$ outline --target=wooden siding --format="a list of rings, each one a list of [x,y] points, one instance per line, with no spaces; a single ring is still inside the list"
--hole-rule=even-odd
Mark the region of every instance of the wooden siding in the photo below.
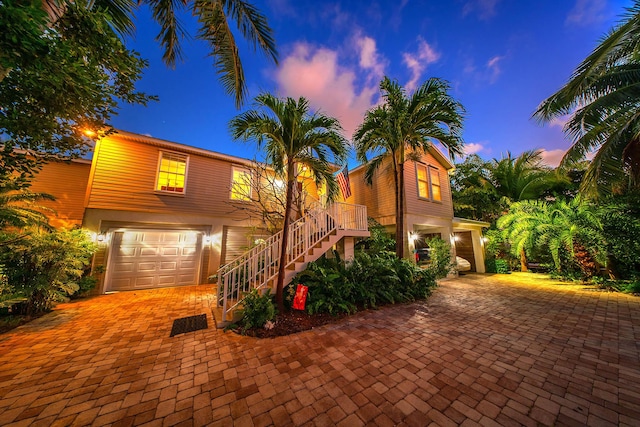
[[[372,185],[368,185],[365,181],[365,166],[349,173],[352,191],[352,196],[346,201],[349,203],[359,204],[367,206],[367,215],[378,220],[382,218],[389,217],[395,218],[395,196],[393,174],[392,168],[390,160],[385,160],[375,173]]]
[[[416,171],[416,162],[412,161],[406,162],[405,167],[405,184],[406,206],[406,213],[411,214],[424,215],[447,218],[453,218],[453,210],[449,177],[447,172],[443,166],[439,164],[431,154],[424,154],[420,163],[426,166],[433,166],[437,168],[440,179],[442,201],[434,201],[418,197],[418,189]]]
[[[230,200],[230,191],[233,163],[228,160],[212,158],[196,154],[189,154],[185,193],[184,195],[165,194],[155,191],[156,178],[160,151],[173,152],[160,147],[133,141],[113,135],[100,141],[96,150],[94,163],[87,202],[87,208],[94,208],[151,212],[217,216],[235,219],[246,217],[246,213],[239,211],[237,203]]]
[[[47,213],[52,226],[70,228],[77,225],[81,225],[83,219],[85,194],[91,166],[88,161],[59,162],[55,161],[45,164],[43,168],[35,177],[30,188],[31,191],[51,194],[56,197],[56,201],[43,201],[38,203],[56,212]]]
[[[395,218],[395,196],[392,167],[390,160],[385,160],[376,173],[374,177],[372,186],[367,185],[364,180],[365,167],[361,167],[349,173],[352,187],[352,197],[348,198],[348,203],[353,203],[366,205],[368,209],[368,215],[378,220],[387,218]],[[440,177],[442,201],[434,201],[419,198],[417,186],[416,165],[415,161],[407,161],[404,166],[405,182],[405,214],[410,215],[426,215],[436,217],[453,218],[453,210],[449,177],[446,169],[432,154],[428,153],[422,156],[421,163],[427,166],[431,165],[437,168]]]

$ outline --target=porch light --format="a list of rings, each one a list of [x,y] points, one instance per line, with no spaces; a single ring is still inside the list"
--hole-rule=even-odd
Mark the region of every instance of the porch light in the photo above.
[[[99,233],[96,238],[97,242],[101,243],[105,241],[106,237],[104,233]]]
[[[204,246],[205,245],[210,245],[212,241],[212,237],[209,235],[205,235],[203,239]]]
[[[415,243],[419,238],[419,233],[415,232],[409,232],[409,240],[411,243]]]

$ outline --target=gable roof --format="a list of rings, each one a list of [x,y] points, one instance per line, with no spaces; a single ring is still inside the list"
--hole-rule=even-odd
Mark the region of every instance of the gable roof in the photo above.
[[[445,170],[449,171],[455,168],[454,164],[449,159],[446,155],[442,153],[440,149],[433,144],[430,144],[429,149],[428,147],[427,152],[433,156],[445,169]],[[349,172],[354,172],[363,168],[367,164],[360,164]]]

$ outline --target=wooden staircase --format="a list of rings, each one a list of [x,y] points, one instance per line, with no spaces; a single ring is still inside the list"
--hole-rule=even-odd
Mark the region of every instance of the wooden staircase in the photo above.
[[[308,211],[306,215],[290,225],[284,283],[286,285],[311,262],[316,260],[345,237],[369,237],[366,206],[341,203],[333,203],[327,209],[317,208]],[[218,271],[217,314],[218,327],[223,327],[235,320],[234,315],[241,305],[244,295],[254,289],[266,289],[276,287],[280,253],[283,232],[279,232],[231,262],[221,267]]]

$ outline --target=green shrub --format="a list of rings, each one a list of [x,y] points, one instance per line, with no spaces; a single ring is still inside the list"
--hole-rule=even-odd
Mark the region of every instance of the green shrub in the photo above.
[[[275,319],[276,313],[276,309],[273,303],[272,297],[268,288],[262,296],[258,289],[255,289],[245,295],[242,303],[244,308],[240,311],[242,316],[242,323],[245,329],[260,328],[264,327],[267,322]]]
[[[395,246],[396,242],[391,233],[388,232],[385,227],[372,218],[368,218],[368,226],[370,233],[370,237],[359,240],[356,244],[356,249],[360,249],[370,254],[377,254],[385,252],[391,252],[395,251]]]
[[[28,299],[26,310],[28,314],[34,314],[45,311],[50,310],[54,301],[60,300],[72,295],[80,289],[78,282],[83,276],[90,263],[91,257],[95,250],[95,245],[84,231],[76,229],[50,232],[35,231],[23,238],[6,239],[4,245],[0,246],[0,261],[9,286],[13,292],[25,295]]]
[[[419,268],[411,261],[399,259],[392,254],[386,253],[371,255],[363,251],[356,251],[354,260],[346,266],[337,256],[333,258],[322,258],[308,266],[306,270],[297,275],[286,291],[286,300],[289,305],[294,297],[294,285],[300,283],[309,287],[306,310],[311,314],[321,312],[329,313],[333,315],[355,312],[358,307],[369,308],[383,304],[409,301],[427,297],[436,285],[434,276],[430,271]]]
[[[486,259],[485,262],[486,271],[489,273],[508,274],[510,273],[509,263],[505,260],[501,259]]]
[[[451,272],[454,267],[451,258],[451,245],[440,238],[436,237],[429,240],[428,245],[430,249],[430,262],[427,270],[437,279],[444,278]]]
[[[351,296],[353,285],[347,278],[347,274],[344,264],[334,251],[334,258],[323,257],[316,261],[308,265],[306,270],[298,274],[293,281],[294,285],[303,284],[309,288],[306,303],[306,311],[310,314],[323,312],[333,315],[337,315],[341,313],[351,313],[356,311],[356,307],[352,300]]]

